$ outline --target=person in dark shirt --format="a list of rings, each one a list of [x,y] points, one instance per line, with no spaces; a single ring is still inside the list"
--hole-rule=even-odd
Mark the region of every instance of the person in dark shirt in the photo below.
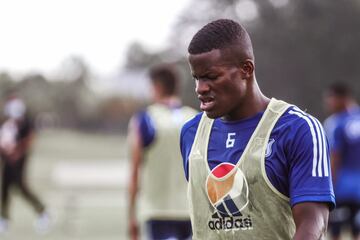
[[[9,193],[12,186],[16,187],[19,189],[23,196],[32,206],[39,215],[38,221],[36,222],[35,226],[38,231],[44,231],[48,228],[49,222],[49,218],[44,205],[32,191],[28,187],[25,177],[27,160],[28,160],[29,152],[34,136],[34,126],[32,121],[26,112],[26,108],[22,100],[16,97],[12,96],[7,101],[4,108],[5,121],[2,124],[0,130],[0,154],[3,166],[2,169],[1,194],[1,207],[0,232],[6,231],[8,226],[10,199]]]

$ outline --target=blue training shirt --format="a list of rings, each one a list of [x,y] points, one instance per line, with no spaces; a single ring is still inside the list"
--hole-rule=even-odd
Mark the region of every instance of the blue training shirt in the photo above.
[[[296,107],[292,106],[282,115],[274,127],[270,136],[269,145],[269,151],[266,152],[266,159],[265,163],[266,173],[273,186],[280,192],[289,197],[291,206],[301,202],[327,202],[333,209],[335,205],[335,199],[331,180],[328,144],[322,127],[317,119],[305,113]],[[208,163],[211,169],[224,162],[237,163],[262,116],[264,112],[260,112],[253,117],[238,121],[231,122],[227,122],[220,119],[215,119],[211,133],[208,148]],[[186,178],[188,179],[188,159],[199,123],[201,117],[200,113],[184,125],[181,132],[180,144]],[[226,148],[226,142],[230,135],[234,140],[233,146]]]
[[[330,150],[334,149],[335,139],[335,131],[341,124],[346,118],[349,115],[350,111],[342,111],[344,112],[337,113],[332,115],[325,120],[323,124],[324,126],[325,133],[326,133],[329,144]]]
[[[357,108],[348,113],[337,126],[334,131],[334,142],[332,150],[338,153],[341,159],[339,169],[337,169],[337,175],[335,185],[335,191],[338,202],[353,202],[360,203],[360,133],[360,108]]]
[[[151,119],[145,110],[138,112],[135,118],[138,124],[138,128],[140,136],[140,137],[143,147],[146,147],[150,145],[153,141],[155,137],[155,129],[153,123]]]

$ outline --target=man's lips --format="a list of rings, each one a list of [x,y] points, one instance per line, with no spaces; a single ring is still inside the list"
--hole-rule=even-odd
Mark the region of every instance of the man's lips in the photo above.
[[[207,111],[212,110],[210,109],[214,107],[215,101],[213,100],[215,100],[213,96],[200,96],[198,97],[200,101],[200,109],[203,111]]]

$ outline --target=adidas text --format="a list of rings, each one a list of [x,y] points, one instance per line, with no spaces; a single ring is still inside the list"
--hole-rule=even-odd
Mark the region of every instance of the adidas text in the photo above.
[[[218,218],[214,218],[208,222],[208,227],[212,230],[250,230],[253,228],[252,223],[251,217],[249,215],[246,217],[228,217]]]

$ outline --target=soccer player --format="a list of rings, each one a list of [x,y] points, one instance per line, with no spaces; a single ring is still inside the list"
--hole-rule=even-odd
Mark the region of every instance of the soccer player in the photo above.
[[[129,182],[130,196],[129,221],[129,230],[131,235],[131,239],[138,239],[138,224],[137,215],[140,222],[146,224],[147,239],[188,239],[191,235],[191,226],[187,201],[186,196],[186,182],[183,177],[180,151],[179,146],[180,129],[183,124],[197,113],[194,109],[182,105],[178,97],[178,85],[179,77],[174,65],[164,64],[152,68],[149,73],[152,85],[154,103],[133,117],[129,125],[130,152],[132,164],[131,177]]]
[[[221,19],[208,23],[193,36],[188,48],[188,59],[203,113],[197,115],[183,126],[180,139],[185,171],[188,180],[193,239],[211,239],[314,240],[323,239],[326,234],[329,210],[334,207],[335,201],[330,174],[328,149],[327,142],[322,126],[316,118],[285,102],[264,96],[259,88],[255,75],[255,63],[251,40],[245,29],[234,20]]]
[[[327,89],[324,100],[327,108],[332,115],[326,119],[324,125],[330,140],[331,160],[332,172],[336,197],[337,207],[330,215],[330,229],[334,240],[340,239],[341,231],[344,225],[350,225],[354,240],[360,240],[360,163],[359,159],[360,153],[360,109],[356,104],[354,99],[348,86],[342,83],[335,83]]]
[[[352,95],[349,87],[345,83],[341,82],[337,82],[330,85],[326,90],[324,96],[324,105],[326,110],[330,115],[324,122],[324,128],[327,135],[329,141],[330,149],[332,149],[335,140],[334,138],[335,130],[341,123],[352,111],[356,109],[357,105]]]
[[[0,232],[4,232],[8,229],[9,210],[10,200],[9,195],[11,186],[16,186],[24,197],[32,206],[39,215],[37,222],[35,224],[36,230],[42,233],[48,230],[50,222],[49,214],[45,210],[45,206],[40,201],[35,194],[31,191],[26,183],[25,175],[26,171],[26,166],[34,135],[34,130],[33,125],[26,113],[26,107],[22,100],[11,93],[4,107],[4,114],[6,118],[5,122],[0,126],[0,153],[3,164],[2,170],[1,191],[1,207]]]

